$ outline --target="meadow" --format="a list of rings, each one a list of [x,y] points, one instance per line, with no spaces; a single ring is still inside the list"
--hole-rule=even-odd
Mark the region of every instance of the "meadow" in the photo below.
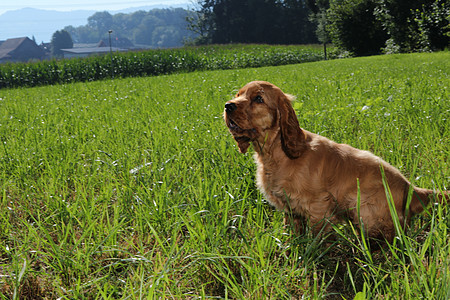
[[[0,299],[7,299],[296,299],[450,299],[450,212],[446,205],[432,205],[427,212],[415,218],[406,233],[401,231],[393,243],[379,250],[371,250],[350,225],[336,227],[336,242],[331,244],[307,232],[299,237],[283,226],[283,214],[274,210],[255,188],[252,153],[240,154],[222,119],[223,106],[242,85],[253,80],[268,80],[298,98],[294,105],[302,127],[336,141],[374,152],[401,170],[416,186],[440,190],[449,188],[450,126],[450,53],[442,52],[366,57],[271,67],[197,72],[149,77],[129,78],[38,87],[0,90]]]

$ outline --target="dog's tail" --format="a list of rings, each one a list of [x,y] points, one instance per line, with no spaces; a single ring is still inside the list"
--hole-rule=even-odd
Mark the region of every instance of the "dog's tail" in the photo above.
[[[426,207],[430,201],[436,201],[442,204],[450,203],[450,191],[436,192],[432,190],[415,187],[413,189],[412,197],[410,205],[410,214],[414,215],[422,212]]]

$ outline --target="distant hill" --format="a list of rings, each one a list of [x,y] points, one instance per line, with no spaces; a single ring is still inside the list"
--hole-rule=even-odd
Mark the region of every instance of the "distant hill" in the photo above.
[[[54,32],[70,25],[75,27],[87,24],[87,19],[97,11],[93,10],[78,10],[67,12],[29,8],[23,8],[23,9],[8,11],[0,15],[0,40],[5,40],[9,38],[24,37],[32,38],[34,36],[37,43],[46,42],[50,42],[52,36]],[[183,4],[169,6],[165,5],[159,5],[136,7],[114,11],[108,11],[112,14],[121,13],[129,13],[141,10],[146,11],[157,8],[180,7],[187,8],[189,3]]]

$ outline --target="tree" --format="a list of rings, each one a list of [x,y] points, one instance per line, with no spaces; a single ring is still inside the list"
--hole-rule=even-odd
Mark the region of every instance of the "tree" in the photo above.
[[[76,27],[68,26],[64,28],[71,33],[74,40],[78,43],[97,43],[101,40],[108,40],[108,30],[113,30],[115,36],[120,39],[125,37],[129,39],[136,45],[146,45],[154,47],[170,47],[183,45],[183,39],[187,39],[196,35],[187,29],[188,23],[185,19],[190,18],[195,14],[193,12],[180,8],[172,9],[155,9],[148,11],[141,10],[130,14],[121,13],[112,15],[107,12],[98,12],[88,18],[88,24],[83,26]],[[165,37],[161,39],[154,37],[160,35],[158,32],[166,32]]]
[[[406,52],[421,50],[429,50],[444,49],[449,43],[449,29],[450,2],[447,0],[378,0],[378,4],[376,12],[377,16],[382,23],[389,36],[390,42],[398,47],[399,51]]]
[[[102,12],[97,12],[93,15],[88,18],[88,26],[95,30],[99,32],[108,32],[108,30],[112,29],[113,23],[113,18],[112,16],[109,12],[106,11]]]
[[[382,22],[376,17],[374,13],[376,6],[376,0],[331,0],[327,16],[329,24],[327,28],[334,44],[340,48],[351,52],[356,55],[367,55],[380,54],[388,37],[387,33],[384,31]]]
[[[309,8],[311,12],[310,17],[311,21],[315,24],[316,28],[315,32],[318,39],[324,46],[325,58],[326,60],[326,44],[331,42],[331,38],[328,29],[329,24],[327,11],[328,11],[330,5],[328,0],[308,0],[307,3]]]
[[[214,14],[212,9],[213,5],[213,1],[198,1],[198,6],[196,9],[194,14],[187,17],[188,26],[187,29],[195,33],[198,36],[194,39],[193,43],[198,45],[211,44],[212,42],[212,34],[214,31]]]
[[[357,55],[367,55],[381,53],[420,51],[441,50],[448,46],[450,42],[450,1],[446,0],[306,0],[312,12],[311,18],[317,26],[316,33],[322,43],[330,37],[335,45],[342,49],[347,50]]]
[[[142,18],[142,20],[139,25],[134,31],[134,35],[133,36],[136,41],[139,41],[140,44],[152,45],[154,44],[152,40],[153,38],[153,33],[156,28],[160,26],[163,26],[164,22],[160,19],[152,15],[147,15]]]
[[[178,31],[173,27],[172,27],[163,26],[155,28],[155,29],[152,34],[152,43],[157,47],[175,47],[177,46],[177,42],[181,39],[179,31]]]
[[[281,30],[282,32],[286,32],[286,36],[284,37],[285,43],[291,44],[304,43],[317,43],[316,26],[310,19],[311,10],[309,9],[307,1],[303,0],[283,0],[283,8],[284,16],[281,22],[284,23]]]
[[[216,43],[243,43],[296,44],[317,42],[314,32],[314,25],[309,19],[309,9],[305,0],[249,0],[245,1],[239,0],[198,0],[197,17],[190,19],[191,23],[190,28],[199,33],[201,38],[201,42]]]
[[[419,44],[420,50],[443,50],[450,45],[450,2],[446,1],[436,1],[428,5],[423,5],[421,10],[416,10],[414,14],[414,20],[417,24],[419,35]]]
[[[53,56],[60,56],[64,53],[60,50],[63,49],[73,48],[73,42],[71,37],[69,33],[65,30],[60,30],[62,31],[57,31],[52,35],[51,44],[51,52]]]

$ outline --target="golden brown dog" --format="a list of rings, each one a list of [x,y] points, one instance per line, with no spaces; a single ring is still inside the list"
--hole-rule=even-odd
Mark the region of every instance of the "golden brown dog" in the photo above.
[[[241,153],[245,153],[251,143],[255,151],[255,159],[257,166],[257,185],[266,196],[268,201],[278,209],[287,213],[294,218],[294,223],[299,225],[302,217],[309,219],[311,225],[324,225],[326,230],[330,230],[330,223],[338,223],[347,219],[358,225],[358,183],[360,199],[359,215],[362,220],[366,233],[372,238],[384,238],[391,242],[395,234],[394,225],[387,200],[384,179],[390,190],[400,224],[406,225],[412,215],[421,212],[433,196],[433,191],[415,187],[395,168],[370,152],[360,150],[345,144],[338,144],[326,138],[300,128],[297,118],[291,104],[293,97],[284,93],[272,83],[256,81],[249,83],[239,90],[235,98],[225,104],[224,118],[229,130],[238,144]],[[439,200],[449,196],[447,191],[438,195]],[[314,226],[313,228],[317,233],[323,226]],[[408,193],[412,193],[411,200],[408,204]]]

